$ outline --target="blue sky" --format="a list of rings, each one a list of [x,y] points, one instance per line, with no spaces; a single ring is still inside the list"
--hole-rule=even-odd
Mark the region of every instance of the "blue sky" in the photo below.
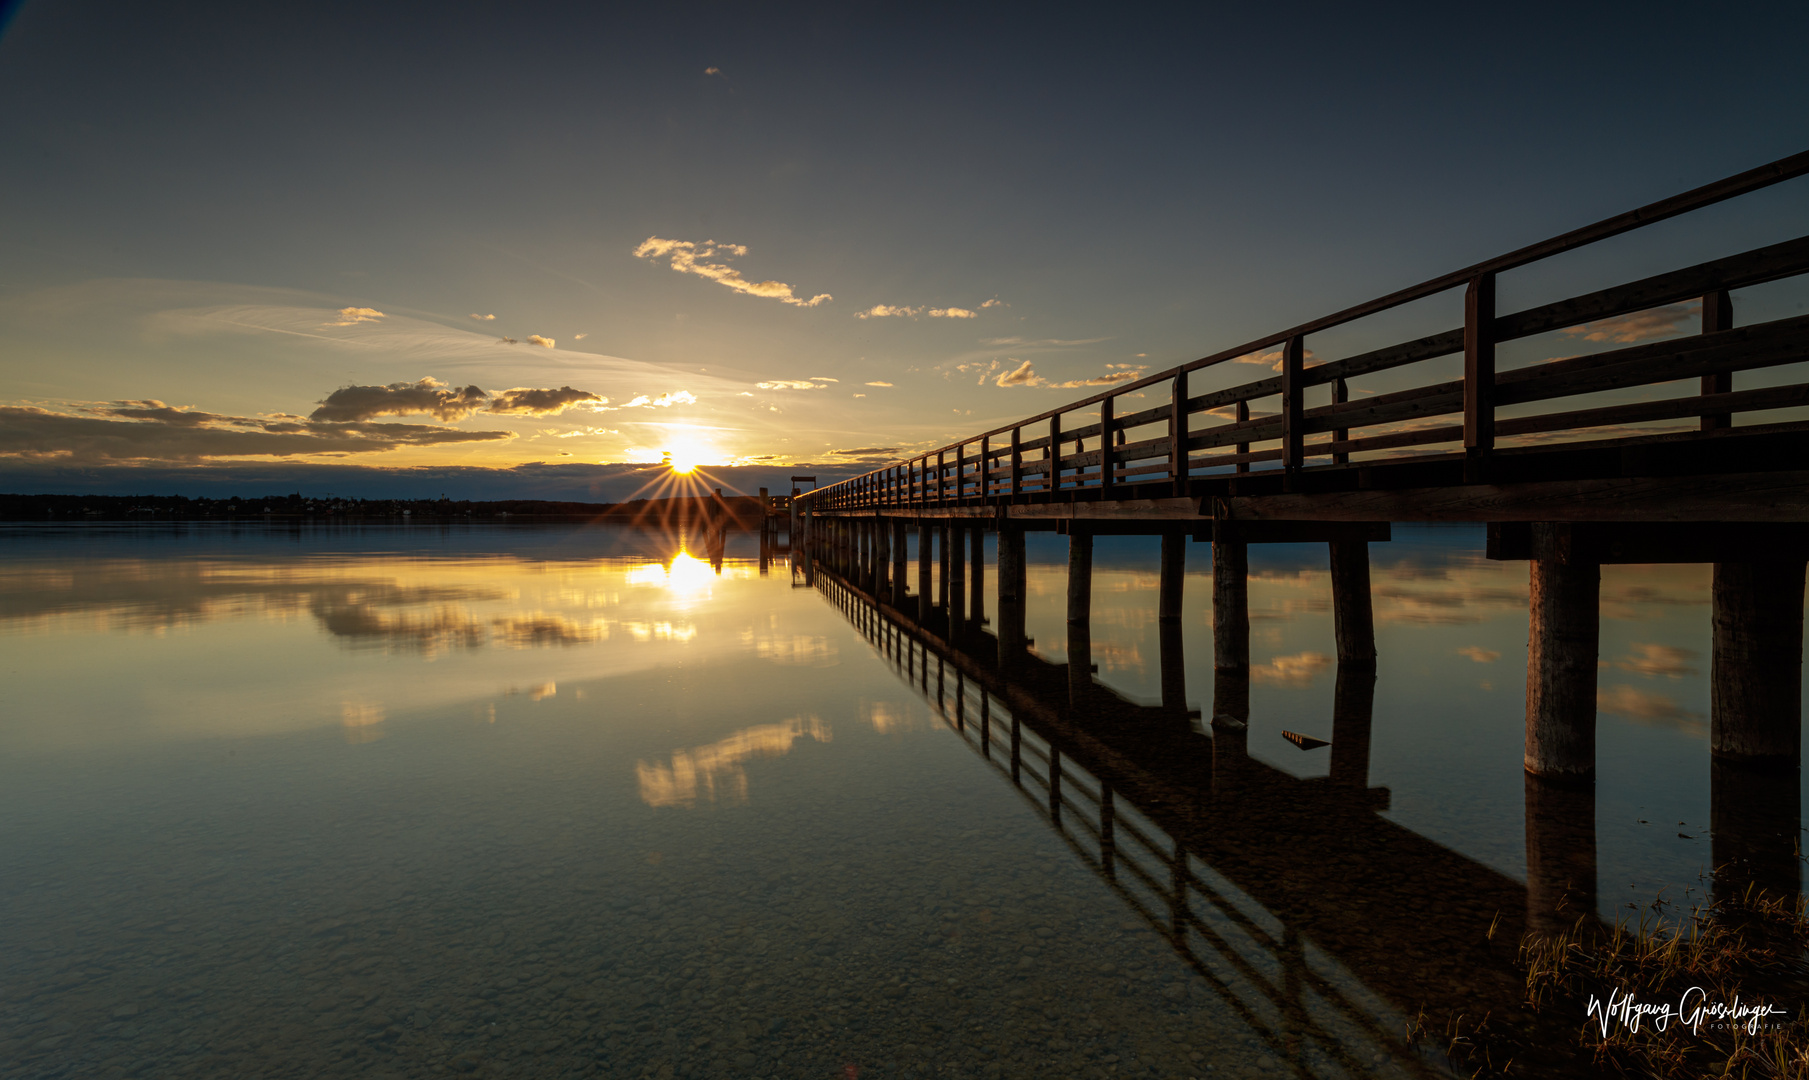
[[[1049,408],[1097,381],[1166,367],[1803,148],[1809,140],[1808,10],[1799,5],[1475,7],[1286,5],[1046,12],[1024,9],[671,6],[624,12],[594,5],[154,5],[28,0],[0,42],[0,361],[0,487],[18,491],[74,471],[181,486],[182,476],[308,469],[462,469],[657,461],[666,451],[711,462],[852,468]],[[1800,181],[1502,283],[1504,309],[1801,234],[1809,224],[1809,188]],[[1367,330],[1383,337],[1445,328],[1454,297]],[[1349,336],[1314,344],[1327,356],[1365,343]],[[998,384],[1028,361],[1036,378]]]

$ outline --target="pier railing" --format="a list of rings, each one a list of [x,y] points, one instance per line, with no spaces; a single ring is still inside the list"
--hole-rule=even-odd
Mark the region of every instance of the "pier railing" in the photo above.
[[[1617,436],[1654,439],[1621,426],[1697,418],[1698,429],[1656,435],[1665,440],[1809,434],[1809,420],[1733,426],[1734,416],[1809,405],[1809,381],[1734,391],[1731,375],[1809,361],[1809,315],[1733,327],[1729,291],[1809,273],[1809,235],[1512,313],[1496,312],[1497,275],[1809,173],[1808,151],[1305,323],[799,496],[813,512],[926,508],[1003,502],[1184,497],[1199,493],[1201,480],[1280,474],[1289,490],[1356,488],[1359,468],[1442,459],[1460,470],[1458,483],[1496,479],[1516,455],[1603,445]],[[1701,333],[1497,371],[1497,345],[1688,301],[1701,302]],[[1459,287],[1464,290],[1464,325],[1325,363],[1309,364],[1308,337]],[[1353,388],[1351,380],[1462,355],[1463,376],[1370,395]],[[1278,375],[1197,394],[1188,381],[1195,371],[1238,360],[1272,362]],[[1656,399],[1612,402],[1576,399],[1699,378],[1696,392]],[[1150,392],[1169,398],[1164,404],[1137,408]],[[1514,408],[1530,404],[1554,410],[1532,413]]]

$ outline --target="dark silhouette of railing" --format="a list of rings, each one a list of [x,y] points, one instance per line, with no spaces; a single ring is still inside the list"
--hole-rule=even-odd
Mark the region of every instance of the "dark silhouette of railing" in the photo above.
[[[937,619],[926,625],[818,563],[803,571],[972,749],[1018,790],[1082,861],[1201,978],[1203,986],[1265,1042],[1295,1075],[1313,1075],[1301,1051],[1308,1046],[1353,1075],[1373,1068],[1373,1053],[1386,1053],[1418,1076],[1447,1075],[1409,1043],[1408,1026],[1429,1002],[1430,1030],[1443,1033],[1446,1014],[1492,1015],[1539,1032],[1517,1049],[1546,1075],[1588,1075],[1567,1054],[1569,1026],[1523,1009],[1523,977],[1513,960],[1530,915],[1528,887],[1383,818],[1388,792],[1367,787],[1368,720],[1374,673],[1340,672],[1339,704],[1334,743],[1346,755],[1326,779],[1301,780],[1249,757],[1237,729],[1203,731],[1182,704],[1142,705],[1121,698],[1074,665],[1051,663],[1026,652],[1001,657],[998,641],[974,624]],[[1580,815],[1575,801],[1544,806],[1550,820],[1528,818],[1528,834],[1572,832]],[[1580,911],[1595,906],[1591,884]],[[1586,877],[1594,876],[1592,843]]]
[[[1622,476],[1660,476],[1799,468],[1809,441],[1809,420],[1733,427],[1735,415],[1809,405],[1809,382],[1734,392],[1731,375],[1809,360],[1809,315],[1734,327],[1728,292],[1809,272],[1809,237],[1798,238],[1518,312],[1496,313],[1496,275],[1809,173],[1809,153],[1802,153],[1592,225],[930,451],[799,497],[814,512],[933,509],[1052,501],[1109,503],[1188,496],[1312,492]],[[1497,372],[1494,349],[1501,343],[1698,298],[1702,304],[1702,333]],[[1463,286],[1465,325],[1444,332],[1308,367],[1306,337]],[[1350,380],[1460,354],[1464,376],[1352,400]],[[1699,378],[1700,393],[1499,418],[1500,409]],[[1279,375],[1197,395],[1188,386],[1191,373],[1270,350]],[[1616,425],[1700,417],[1699,430],[1613,437]],[[1121,412],[1128,395],[1166,388],[1168,403]],[[1308,390],[1329,386],[1329,404],[1307,406]],[[1276,410],[1259,416],[1251,404],[1273,398]],[[1461,443],[1451,452],[1398,451]],[[1202,413],[1222,422],[1192,426]],[[1429,422],[1462,414],[1458,423]]]

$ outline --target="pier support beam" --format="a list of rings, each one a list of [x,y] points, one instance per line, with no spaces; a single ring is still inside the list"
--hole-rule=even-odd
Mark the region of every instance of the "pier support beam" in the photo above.
[[[967,529],[960,525],[950,525],[945,534],[948,543],[943,562],[947,582],[944,588],[947,619],[947,638],[951,643],[957,641],[965,623],[966,582],[965,577],[966,564],[965,549]]]
[[[1332,540],[1329,545],[1334,624],[1338,664],[1341,672],[1347,667],[1375,669],[1376,659],[1370,580],[1369,545],[1365,539]]]
[[[1595,767],[1596,680],[1599,639],[1600,567],[1594,562],[1569,559],[1567,534],[1542,523],[1533,526],[1530,578],[1528,663],[1525,708],[1525,771],[1555,780],[1593,782]]]
[[[949,576],[951,527],[945,524],[935,528],[937,534],[939,571],[936,587],[936,602],[946,613],[949,601]]]
[[[1347,666],[1341,663],[1337,669],[1333,708],[1332,739],[1329,778],[1332,784],[1363,790],[1367,790],[1374,697],[1377,678],[1373,667]]]
[[[1186,679],[1182,627],[1180,618],[1165,618],[1158,621],[1161,699],[1163,707],[1184,714],[1186,710]]]
[[[1718,902],[1739,901],[1750,886],[1765,890],[1771,897],[1793,897],[1800,889],[1802,868],[1797,855],[1801,814],[1801,795],[1798,777],[1792,771],[1750,765],[1711,755],[1710,825],[1714,899]]]
[[[1160,620],[1180,620],[1182,612],[1186,546],[1189,538],[1183,534],[1164,532],[1161,537],[1161,555],[1158,606],[1158,616]]]
[[[1795,771],[1800,763],[1802,712],[1802,674],[1805,568],[1803,559],[1714,563],[1712,588],[1711,747],[1714,756],[1759,767]]]
[[[892,563],[891,548],[892,530],[886,522],[877,520],[871,524],[875,549],[872,566],[873,585],[870,591],[876,603],[882,601],[889,591],[888,572]]]
[[[1090,621],[1090,609],[1093,544],[1093,535],[1083,531],[1074,531],[1069,534],[1069,550],[1067,592],[1067,621],[1071,623]]]
[[[1001,666],[1006,666],[1025,649],[1026,602],[1025,532],[1007,525],[1001,527],[998,534],[998,643]]]
[[[1236,536],[1232,526],[1224,522],[1217,522],[1212,543],[1214,666],[1219,671],[1248,671],[1250,661],[1247,586],[1247,544]]]
[[[1525,825],[1527,876],[1527,932],[1549,936],[1570,929],[1581,916],[1594,916],[1597,905],[1596,809],[1594,787],[1557,783],[1530,773],[1525,776]]]
[[[986,606],[984,601],[985,577],[985,550],[986,532],[984,528],[975,528],[972,532],[972,539],[969,581],[970,602],[968,606],[968,616],[977,628],[984,623]]]
[[[931,610],[932,600],[932,563],[934,530],[930,524],[919,524],[918,561],[918,621],[920,625],[927,622]]]
[[[889,527],[892,535],[892,570],[891,593],[893,606],[902,610],[907,594],[908,564],[908,526],[903,520],[891,522]]]
[[[1071,621],[1067,623],[1067,672],[1070,706],[1077,711],[1084,709],[1092,684],[1092,673],[1090,624],[1087,620]]]

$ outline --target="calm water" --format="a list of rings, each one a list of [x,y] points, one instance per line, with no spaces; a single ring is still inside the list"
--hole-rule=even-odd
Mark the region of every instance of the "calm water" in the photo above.
[[[694,538],[581,528],[310,530],[14,527],[0,534],[0,1076],[580,1076],[667,1077],[1443,1076],[1438,1037],[1406,1041],[1417,1014],[1515,1010],[1514,946],[1526,917],[1527,820],[1521,759],[1526,566],[1484,561],[1479,530],[1403,529],[1372,549],[1380,671],[1373,685],[1336,673],[1323,546],[1252,547],[1250,727],[1240,740],[1213,731],[1164,698],[1154,539],[1099,540],[1090,651],[1098,675],[1077,690],[1066,677],[1064,540],[1031,537],[1030,667],[1004,683],[985,670],[988,636],[926,645],[824,573],[808,584],[781,559],[762,571],[751,538],[735,537],[717,560]],[[1605,567],[1596,827],[1598,908],[1606,919],[1657,896],[1700,899],[1709,869],[1708,567]],[[1187,704],[1212,716],[1209,548],[1192,545],[1181,639]],[[1574,1030],[1581,1018],[1526,1017],[1526,1030]],[[1335,744],[1300,751],[1283,729]]]

